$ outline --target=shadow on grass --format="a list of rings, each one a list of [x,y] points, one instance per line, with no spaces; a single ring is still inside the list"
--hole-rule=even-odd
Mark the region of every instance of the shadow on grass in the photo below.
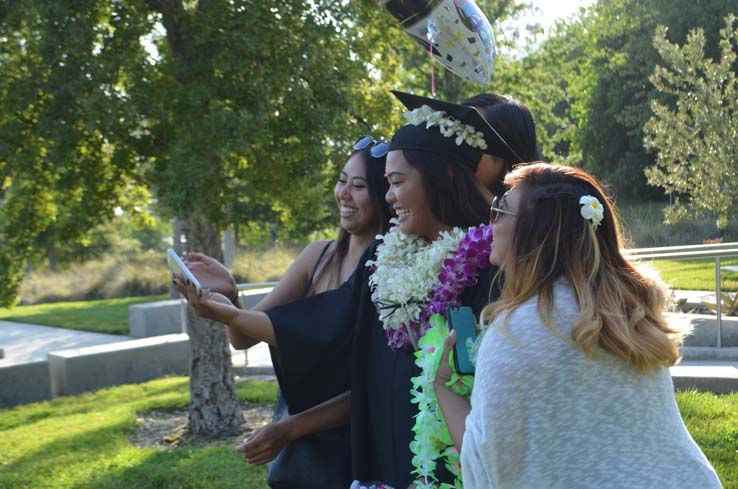
[[[18,406],[0,411],[0,430],[8,430],[21,426],[32,424],[53,416],[71,416],[79,414],[94,413],[121,406],[121,396],[134,400],[133,410],[144,411],[155,408],[161,409],[186,407],[188,400],[188,379],[180,377],[161,378],[166,385],[157,385],[163,382],[136,384],[131,384],[109,388],[78,395],[58,398],[51,401]]]
[[[125,439],[124,433],[131,428],[131,423],[128,419],[117,423],[107,424],[99,428],[88,430],[69,436],[58,436],[51,441],[42,442],[34,449],[26,451],[21,456],[3,464],[3,470],[0,474],[0,487],[18,487],[12,484],[6,485],[7,481],[6,476],[25,474],[24,484],[32,483],[31,487],[44,487],[35,483],[45,481],[61,467],[68,468],[94,460],[103,454],[113,452]]]
[[[197,449],[193,448],[151,452],[141,459],[134,466],[114,468],[102,474],[96,474],[88,483],[74,485],[79,489],[194,489],[216,488],[223,489],[267,489],[265,468],[248,465],[231,447],[222,445],[213,445]]]

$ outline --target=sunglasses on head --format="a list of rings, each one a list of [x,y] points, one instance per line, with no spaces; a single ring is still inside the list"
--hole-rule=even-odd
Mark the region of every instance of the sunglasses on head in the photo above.
[[[370,146],[371,144],[370,155],[375,158],[382,158],[389,152],[389,143],[383,140],[377,140],[369,135],[363,135],[358,138],[353,147],[353,151],[360,151]]]

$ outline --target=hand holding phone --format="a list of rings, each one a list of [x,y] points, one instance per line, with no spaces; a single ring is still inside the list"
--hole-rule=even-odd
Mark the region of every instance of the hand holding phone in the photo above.
[[[460,307],[458,308],[448,308],[448,314],[450,327],[456,331],[456,339],[454,355],[455,366],[458,374],[473,374],[475,370],[474,365],[470,356],[470,348],[476,338],[476,320],[470,307]]]
[[[202,288],[200,283],[172,248],[167,248],[167,262],[170,269],[174,274],[189,280],[194,286],[198,297],[201,293]]]

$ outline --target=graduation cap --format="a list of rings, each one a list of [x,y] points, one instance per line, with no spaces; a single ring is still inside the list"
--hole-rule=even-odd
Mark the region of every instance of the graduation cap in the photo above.
[[[457,162],[476,170],[480,159],[484,153],[502,157],[515,152],[494,127],[485,120],[477,108],[397,91],[391,91],[409,110],[404,116],[410,121],[395,133],[390,144],[390,150],[406,149],[429,152],[445,156],[451,161]]]

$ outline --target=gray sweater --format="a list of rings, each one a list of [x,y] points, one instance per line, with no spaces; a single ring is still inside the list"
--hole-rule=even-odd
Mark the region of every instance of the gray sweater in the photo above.
[[[541,323],[535,296],[510,315],[508,337],[495,323],[487,330],[478,354],[475,383],[471,398],[472,411],[467,418],[461,454],[464,488],[549,489],[721,488],[721,484],[714,470],[688,432],[677,409],[669,370],[664,367],[653,374],[637,375],[627,363],[603,352],[597,361],[588,360],[582,351],[553,334]],[[553,323],[564,337],[570,337],[571,328],[579,312],[572,290],[567,285],[557,284],[554,293]]]

